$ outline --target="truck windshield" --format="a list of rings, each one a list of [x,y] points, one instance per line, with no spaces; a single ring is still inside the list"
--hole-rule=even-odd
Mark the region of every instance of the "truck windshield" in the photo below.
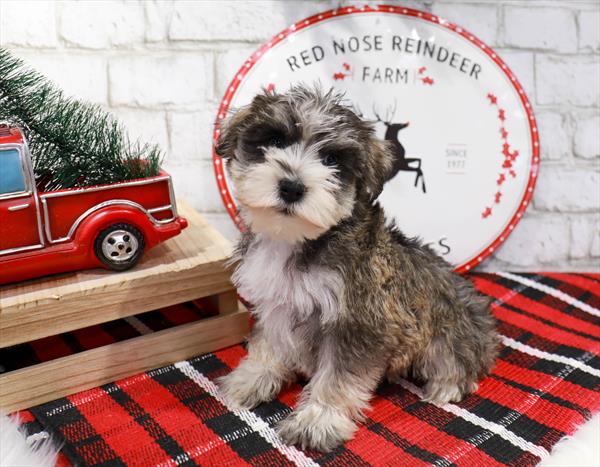
[[[12,149],[0,149],[0,195],[22,192],[26,190],[24,175],[19,150],[10,148]]]

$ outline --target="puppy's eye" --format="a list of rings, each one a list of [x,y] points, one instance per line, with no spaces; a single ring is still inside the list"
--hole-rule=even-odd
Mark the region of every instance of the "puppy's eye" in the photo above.
[[[283,141],[281,137],[277,136],[274,136],[269,139],[267,146],[273,146],[278,148],[282,148],[283,146]]]
[[[330,167],[336,165],[338,161],[337,156],[332,153],[328,153],[324,156],[323,160],[323,164]]]

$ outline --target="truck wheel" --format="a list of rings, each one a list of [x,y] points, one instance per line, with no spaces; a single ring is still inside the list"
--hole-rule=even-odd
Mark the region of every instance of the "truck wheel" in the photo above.
[[[109,268],[116,271],[123,271],[132,267],[137,263],[143,252],[144,248],[144,239],[142,233],[132,225],[123,223],[124,224],[115,224],[101,231],[96,238],[94,245],[94,250],[97,257]]]

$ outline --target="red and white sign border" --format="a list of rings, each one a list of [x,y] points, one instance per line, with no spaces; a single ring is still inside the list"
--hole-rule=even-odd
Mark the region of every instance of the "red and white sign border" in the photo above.
[[[261,58],[267,51],[289,36],[311,25],[336,17],[354,14],[385,13],[414,17],[440,25],[462,36],[477,46],[491,58],[502,70],[516,89],[527,114],[532,142],[532,160],[528,182],[523,197],[517,210],[504,230],[487,246],[483,250],[468,261],[455,267],[456,271],[460,273],[467,272],[479,264],[496,250],[508,237],[522,217],[527,206],[531,199],[539,170],[540,154],[538,131],[536,122],[531,105],[521,85],[508,67],[492,49],[466,30],[437,16],[430,13],[403,7],[387,5],[372,6],[367,5],[360,7],[351,6],[331,10],[311,16],[292,25],[275,36],[251,55],[240,68],[229,85],[220,105],[213,134],[214,142],[219,138],[219,122],[226,117],[230,104],[238,88],[248,72]],[[219,191],[228,212],[240,230],[245,230],[228,186],[221,159],[217,154],[213,143],[213,163]]]

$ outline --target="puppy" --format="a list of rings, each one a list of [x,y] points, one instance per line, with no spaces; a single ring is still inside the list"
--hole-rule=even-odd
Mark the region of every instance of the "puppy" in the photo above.
[[[476,292],[470,282],[452,272],[452,267],[417,239],[405,237],[393,223],[387,223],[381,206],[375,201],[387,180],[395,174],[392,150],[375,136],[372,124],[364,121],[343,104],[340,95],[298,85],[284,94],[265,93],[256,96],[251,104],[237,111],[222,127],[216,151],[225,161],[247,229],[236,248],[237,267],[232,278],[242,296],[252,303],[255,324],[248,341],[248,355],[233,372],[218,382],[227,399],[240,408],[250,408],[276,397],[282,387],[300,375],[310,380],[303,390],[296,410],[279,424],[278,432],[286,442],[325,452],[351,438],[377,386],[384,377],[392,381],[409,376],[424,382],[425,400],[440,403],[456,401],[477,388],[477,380],[489,372],[496,355],[498,340],[488,300]]]

